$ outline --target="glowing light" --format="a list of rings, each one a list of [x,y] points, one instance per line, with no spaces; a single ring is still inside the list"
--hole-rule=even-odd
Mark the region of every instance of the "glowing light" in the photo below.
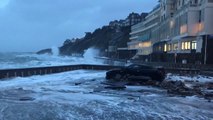
[[[149,42],[143,42],[139,44],[140,49],[141,48],[150,47],[151,45],[151,41],[147,41]]]
[[[198,26],[199,32],[203,31],[204,28],[204,24],[202,23],[198,23]]]
[[[173,28],[174,26],[174,21],[172,19],[170,22],[170,28]]]
[[[180,28],[180,34],[183,34],[187,32],[187,25],[182,25]]]
[[[167,49],[167,44],[165,44],[164,47],[164,52],[165,52],[169,51]]]

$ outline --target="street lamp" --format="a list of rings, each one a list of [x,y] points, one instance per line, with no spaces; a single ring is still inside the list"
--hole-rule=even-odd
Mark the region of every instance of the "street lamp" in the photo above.
[[[175,46],[175,56],[174,54],[175,59],[175,63],[177,63],[177,54],[178,46]]]
[[[208,35],[206,35],[205,38],[205,47],[204,60],[204,64],[206,64],[207,58],[207,45],[208,41],[207,43]]]

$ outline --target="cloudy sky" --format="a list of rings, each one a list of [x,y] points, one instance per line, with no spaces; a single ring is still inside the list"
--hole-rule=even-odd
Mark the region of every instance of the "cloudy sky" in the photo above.
[[[0,0],[0,52],[23,52],[36,51],[43,48],[48,48],[54,46],[61,46],[66,38],[83,37],[85,32],[93,31],[97,28],[108,24],[110,20],[120,19],[124,19],[131,12],[135,12],[139,13],[144,12],[149,12],[156,5],[158,0]]]

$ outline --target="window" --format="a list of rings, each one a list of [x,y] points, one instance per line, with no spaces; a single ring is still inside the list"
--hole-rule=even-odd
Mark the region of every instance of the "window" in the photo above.
[[[171,13],[170,16],[173,17],[173,14],[175,13]]]
[[[164,52],[165,52],[169,51],[167,49],[167,44],[165,44],[164,47]]]
[[[191,48],[191,42],[187,42],[189,41],[185,42],[182,42],[181,47],[182,50],[190,50]]]
[[[197,49],[197,41],[192,41],[192,49],[195,50]]]
[[[173,50],[178,50],[178,43],[174,43],[173,46]]]
[[[201,20],[202,13],[200,9],[199,14],[199,22],[200,24]]]
[[[181,49],[184,50],[184,42],[182,42]]]
[[[166,45],[168,46],[168,51],[171,51],[171,44]]]

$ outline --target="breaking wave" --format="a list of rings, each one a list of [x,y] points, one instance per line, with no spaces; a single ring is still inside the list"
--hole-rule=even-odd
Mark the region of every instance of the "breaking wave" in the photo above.
[[[17,68],[24,68],[35,67],[54,66],[64,65],[81,64],[103,64],[103,62],[99,60],[99,61],[95,59],[95,58],[91,56],[94,51],[90,51],[85,53],[85,57],[80,57],[62,56],[58,56],[57,54],[57,50],[53,50],[55,51],[53,55],[48,54],[44,54],[40,55],[33,53],[1,53],[0,56],[0,65],[1,63],[0,69]]]

